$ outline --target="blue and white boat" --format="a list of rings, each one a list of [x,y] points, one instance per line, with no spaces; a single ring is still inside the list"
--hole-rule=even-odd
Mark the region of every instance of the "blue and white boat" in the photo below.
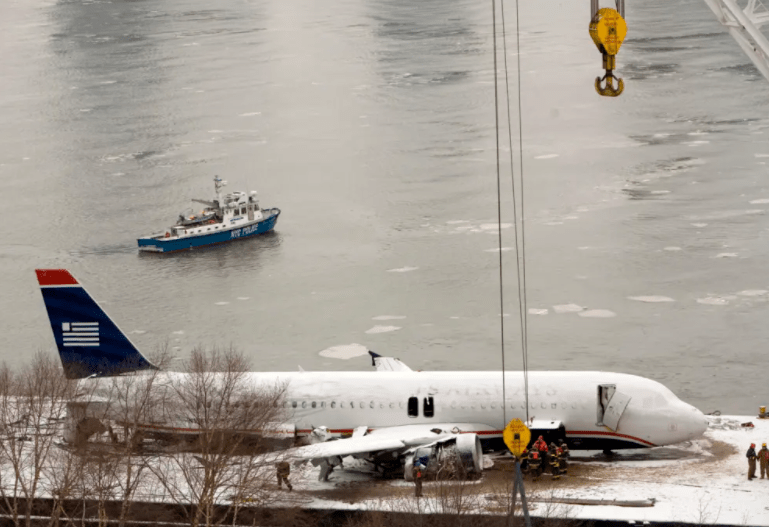
[[[193,201],[205,205],[204,210],[196,211],[189,209],[181,214],[176,224],[161,232],[137,239],[139,251],[159,252],[163,253],[217,244],[250,237],[273,230],[281,210],[277,208],[263,209],[259,207],[256,190],[248,193],[236,191],[222,196],[221,189],[228,183],[217,176],[214,179],[216,197],[214,201],[208,201],[193,199]]]

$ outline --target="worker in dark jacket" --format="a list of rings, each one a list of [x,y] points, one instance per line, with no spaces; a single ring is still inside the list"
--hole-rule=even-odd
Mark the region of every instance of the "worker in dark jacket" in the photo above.
[[[746,454],[748,461],[748,480],[751,480],[755,478],[756,466],[756,458],[757,456],[755,450],[755,444],[751,444]]]
[[[422,464],[420,460],[415,460],[412,469],[412,474],[415,484],[415,497],[422,497],[422,486],[424,474],[424,470],[427,468]]]
[[[282,488],[282,484],[285,483],[289,491],[293,490],[288,478],[290,474],[290,465],[287,461],[282,461],[276,464],[277,473],[277,477],[279,488]]]
[[[762,447],[757,456],[759,461],[760,471],[760,476],[763,480],[765,476],[769,476],[769,449],[767,449],[767,443],[763,443]]]

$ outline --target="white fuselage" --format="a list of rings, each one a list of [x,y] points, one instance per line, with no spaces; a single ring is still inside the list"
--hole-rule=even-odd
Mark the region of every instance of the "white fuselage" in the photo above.
[[[520,372],[507,372],[503,407],[502,372],[379,372],[283,372],[247,373],[244,379],[248,385],[258,387],[285,386],[284,418],[298,436],[308,435],[315,427],[326,426],[333,435],[344,435],[361,426],[374,429],[420,424],[456,424],[463,431],[474,431],[484,439],[500,438],[506,422],[512,419],[560,422],[564,427],[567,438],[578,445],[583,441],[595,448],[602,441],[615,445],[622,441],[625,447],[647,447],[678,443],[700,436],[707,427],[704,415],[697,409],[681,401],[668,389],[656,381],[632,375],[604,372],[530,372],[528,378],[528,414],[523,376]],[[616,390],[631,398],[614,431],[599,424],[598,385],[616,385]],[[184,381],[188,374],[164,372],[159,374],[158,381],[172,384]],[[178,424],[167,423],[162,429],[172,433]],[[106,379],[86,379],[80,382],[115,382]]]

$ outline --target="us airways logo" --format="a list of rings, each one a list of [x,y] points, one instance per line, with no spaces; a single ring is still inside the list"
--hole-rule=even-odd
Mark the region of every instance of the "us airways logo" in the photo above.
[[[63,346],[67,347],[99,346],[99,326],[98,322],[62,322]]]

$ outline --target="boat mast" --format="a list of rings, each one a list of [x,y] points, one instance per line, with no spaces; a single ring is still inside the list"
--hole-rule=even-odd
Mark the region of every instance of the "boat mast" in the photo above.
[[[221,196],[221,189],[228,183],[217,176],[214,177],[215,188],[216,200],[220,209],[223,208],[223,204]]]

